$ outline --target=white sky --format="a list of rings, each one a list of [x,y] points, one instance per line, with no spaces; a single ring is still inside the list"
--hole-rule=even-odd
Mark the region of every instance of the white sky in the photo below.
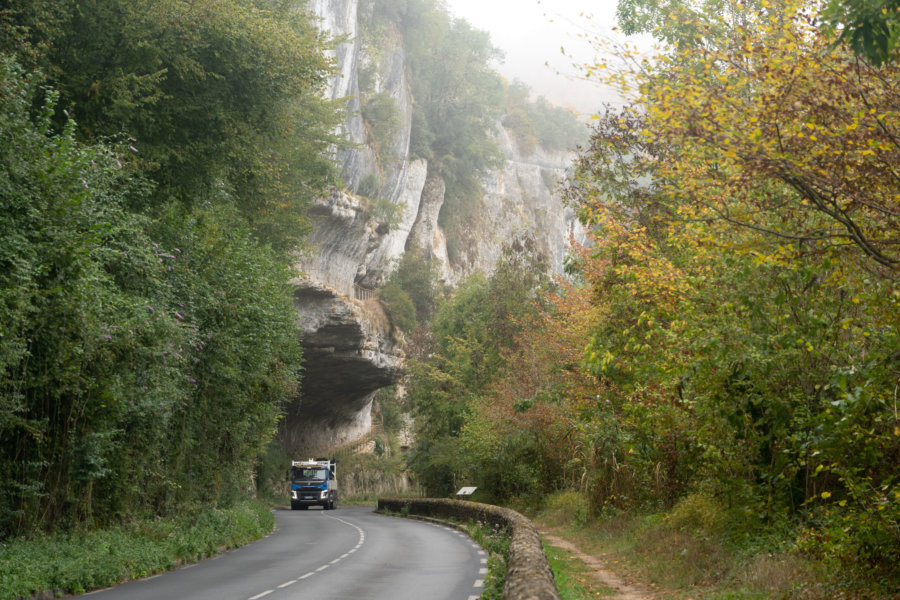
[[[592,83],[576,80],[578,70],[572,67],[572,59],[561,54],[560,46],[581,62],[593,60],[593,53],[588,43],[577,35],[599,35],[624,40],[624,36],[612,31],[615,21],[616,0],[446,0],[451,13],[466,20],[479,29],[488,30],[495,46],[505,51],[505,63],[497,66],[499,72],[509,79],[518,78],[528,84],[537,95],[543,95],[556,104],[573,107],[583,115],[597,112],[602,101],[616,101],[616,96]],[[636,41],[649,47],[649,41],[644,39]]]

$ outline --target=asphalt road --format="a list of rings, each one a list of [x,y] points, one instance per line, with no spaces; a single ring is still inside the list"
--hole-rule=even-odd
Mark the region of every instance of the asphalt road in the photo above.
[[[194,600],[263,600],[307,599],[324,600],[443,600],[471,600],[479,596],[486,569],[486,553],[466,535],[450,528],[423,522],[375,514],[372,507],[342,507],[337,510],[327,511],[312,508],[306,511],[275,510],[277,530],[260,541],[202,562],[148,578],[85,594],[95,600],[189,599]]]

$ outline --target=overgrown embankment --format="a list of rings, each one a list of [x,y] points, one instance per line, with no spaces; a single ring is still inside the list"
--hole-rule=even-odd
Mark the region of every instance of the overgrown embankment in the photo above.
[[[138,520],[130,524],[109,528],[45,534],[9,539],[0,546],[0,600],[27,598],[42,592],[54,595],[78,594],[178,567],[248,543],[270,533],[274,526],[274,517],[269,508],[261,503],[248,502],[225,509],[209,508],[188,510],[177,516]]]

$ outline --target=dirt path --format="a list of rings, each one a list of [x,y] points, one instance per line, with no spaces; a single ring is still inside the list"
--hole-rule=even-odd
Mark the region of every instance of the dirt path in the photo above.
[[[551,545],[564,549],[582,561],[593,570],[590,575],[600,583],[616,591],[616,595],[612,596],[612,600],[653,600],[653,595],[647,590],[639,586],[629,584],[613,572],[606,569],[604,563],[597,557],[584,553],[571,542],[563,538],[557,536],[546,530],[539,528],[539,533]]]

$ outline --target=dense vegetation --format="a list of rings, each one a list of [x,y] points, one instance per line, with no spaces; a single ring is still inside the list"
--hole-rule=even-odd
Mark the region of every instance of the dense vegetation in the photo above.
[[[289,255],[306,231],[305,206],[328,182],[332,171],[326,154],[340,113],[320,95],[331,68],[321,36],[295,1],[220,0],[200,4],[178,0],[28,1],[6,0],[0,4],[0,423],[0,535],[118,523],[142,515],[171,514],[199,503],[225,505],[246,495],[256,456],[272,435],[284,401],[297,391],[300,357],[289,290]]]
[[[790,550],[830,566],[825,595],[888,596],[900,590],[900,422],[897,411],[897,383],[900,379],[900,257],[898,253],[898,68],[895,61],[876,66],[840,44],[817,24],[818,4],[782,0],[706,12],[674,2],[657,22],[645,11],[640,26],[672,44],[651,63],[628,53],[618,65],[588,67],[631,95],[634,105],[599,114],[590,144],[582,153],[566,193],[594,234],[592,245],[576,252],[570,264],[572,281],[543,291],[532,301],[502,273],[488,281],[470,281],[437,314],[427,346],[413,366],[410,392],[418,412],[420,437],[412,465],[430,491],[444,495],[460,484],[478,485],[496,500],[535,503],[552,491],[570,489],[585,499],[590,519],[675,509],[707,527],[703,533],[767,552]],[[506,297],[521,299],[503,308],[495,304]]]

